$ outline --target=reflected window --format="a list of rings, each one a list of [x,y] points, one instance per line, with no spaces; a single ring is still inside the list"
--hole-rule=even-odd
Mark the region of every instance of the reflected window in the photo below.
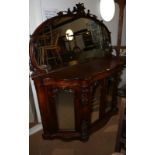
[[[67,29],[69,30],[66,30],[66,39],[70,41],[74,39],[73,32],[71,29]]]

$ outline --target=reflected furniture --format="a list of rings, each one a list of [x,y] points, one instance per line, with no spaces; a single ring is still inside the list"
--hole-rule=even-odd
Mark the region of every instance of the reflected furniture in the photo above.
[[[60,48],[58,44],[58,40],[60,35],[60,32],[59,31],[55,31],[53,34],[51,31],[49,35],[45,34],[47,35],[43,35],[39,38],[43,40],[41,41],[44,41],[45,44],[44,45],[39,47],[40,51],[41,49],[41,54],[39,58],[41,59],[40,63],[38,64],[45,64],[45,58],[48,64],[48,60],[51,59],[55,61],[56,63],[56,59],[57,57],[60,62],[61,63],[62,63],[62,59],[60,54],[59,51],[60,53]],[[48,51],[49,53],[50,51],[52,56],[50,57],[46,56],[48,55]]]
[[[43,50],[49,51],[47,50],[52,50],[50,51],[57,55],[58,59],[59,59],[60,63],[62,63],[62,59],[59,52],[60,52],[60,48],[58,44],[58,40],[60,35],[60,32],[59,31],[55,31],[52,35],[51,33],[51,44],[49,45],[47,45],[43,47],[45,49]],[[50,59],[49,57],[48,59]]]
[[[60,138],[64,140],[79,139],[84,141],[88,139],[91,133],[101,128],[111,117],[113,115],[117,113],[117,88],[119,81],[119,76],[125,65],[125,57],[115,56],[112,55],[113,49],[111,46],[111,39],[109,31],[102,21],[98,20],[96,16],[91,14],[89,10],[85,11],[84,3],[77,3],[71,12],[70,8],[66,11],[59,12],[58,15],[45,21],[35,30],[30,39],[30,66],[33,73],[31,76],[34,81],[35,86],[38,98],[43,127],[43,137],[46,139]],[[60,48],[59,53],[63,61],[59,61],[59,55],[56,63],[53,63],[54,60],[39,64],[38,59],[41,56],[39,51],[40,47],[46,46],[49,44],[41,41],[42,36],[52,31],[51,34],[59,30],[61,34],[58,39],[58,43]],[[68,45],[65,35],[66,29],[72,29],[76,40],[70,41],[70,48]],[[80,47],[80,51],[74,50],[76,46]],[[46,55],[47,59],[52,55]]]

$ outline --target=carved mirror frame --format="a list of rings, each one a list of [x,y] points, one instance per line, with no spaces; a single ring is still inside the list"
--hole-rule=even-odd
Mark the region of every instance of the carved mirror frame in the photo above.
[[[90,11],[90,10],[85,11],[85,8],[83,3],[79,3],[73,8],[72,12],[68,7],[68,10],[66,11],[62,11],[58,12],[56,16],[48,19],[39,25],[34,32],[30,37],[29,49],[30,63],[30,69],[35,73],[39,73],[48,72],[46,68],[42,68],[39,66],[35,56],[36,48],[35,42],[36,38],[42,29],[47,25],[51,24],[56,20],[62,18],[60,19],[67,17],[71,17],[73,19],[77,19],[81,18],[90,19],[95,22],[102,27],[107,31],[109,40],[109,44],[108,48],[110,49],[111,45],[111,34],[108,29],[103,22],[103,20],[99,20],[96,15],[91,14]],[[111,49],[110,52],[106,53],[107,56],[111,56]]]

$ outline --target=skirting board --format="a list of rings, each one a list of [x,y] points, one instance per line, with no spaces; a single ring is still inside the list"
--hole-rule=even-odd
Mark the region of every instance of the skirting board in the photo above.
[[[42,124],[38,124],[33,127],[29,129],[29,136],[30,136],[41,130],[42,130]]]

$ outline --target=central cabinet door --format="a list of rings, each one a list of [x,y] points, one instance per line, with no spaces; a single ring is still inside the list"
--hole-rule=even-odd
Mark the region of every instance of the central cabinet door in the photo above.
[[[58,125],[58,129],[61,130],[75,130],[75,112],[74,108],[75,110],[74,103],[74,93],[70,90],[58,90],[55,97],[56,110]]]
[[[68,88],[64,89],[55,88],[47,85],[45,93],[47,98],[46,106],[47,106],[49,114],[43,113],[43,116],[49,115],[47,122],[48,126],[51,126],[51,129],[48,130],[47,134],[45,133],[46,129],[46,127],[44,124],[44,138],[53,138],[57,137],[62,138],[67,138],[80,137],[81,129],[81,117],[80,96],[79,89],[72,89]]]
[[[48,109],[42,113],[44,115],[42,115],[46,122],[43,123],[44,131],[43,137],[46,139],[60,138],[64,139],[68,139],[79,138],[82,140],[87,140],[89,136],[90,118],[90,107],[91,107],[89,103],[90,101],[90,92],[88,88],[79,89],[81,88],[79,87],[75,87],[71,89],[69,88],[64,89],[60,88],[60,89],[49,86],[48,85],[45,89],[45,93],[47,98],[46,102],[47,103],[43,105]]]

